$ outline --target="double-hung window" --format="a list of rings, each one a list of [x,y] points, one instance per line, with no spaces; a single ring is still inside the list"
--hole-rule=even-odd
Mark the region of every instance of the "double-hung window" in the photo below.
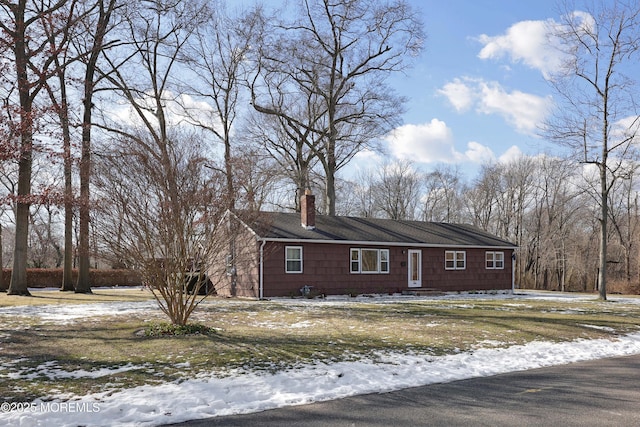
[[[466,267],[466,251],[445,251],[445,270],[464,270]]]
[[[372,274],[389,273],[389,249],[356,248],[352,248],[350,252],[350,272],[355,273]]]
[[[285,246],[285,269],[286,273],[303,273],[303,265],[302,246]]]
[[[487,251],[485,259],[486,259],[486,269],[504,269],[504,252],[497,252]]]

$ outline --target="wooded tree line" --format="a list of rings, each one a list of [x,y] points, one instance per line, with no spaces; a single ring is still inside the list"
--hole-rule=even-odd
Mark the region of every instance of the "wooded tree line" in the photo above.
[[[517,244],[516,283],[519,287],[556,290],[590,291],[596,288],[599,247],[599,234],[597,189],[598,173],[594,167],[577,168],[572,159],[543,155],[533,157],[523,155],[508,162],[484,165],[474,178],[467,180],[459,168],[451,166],[440,166],[428,171],[421,171],[409,161],[392,162],[381,168],[360,174],[354,182],[343,182],[349,201],[341,206],[341,214],[358,216],[460,223],[469,223]],[[640,214],[638,202],[638,168],[629,166],[633,173],[623,180],[617,180],[608,196],[609,218],[608,240],[610,248],[608,257],[609,279],[613,281],[614,291],[640,291]]]
[[[386,84],[389,76],[404,69],[421,50],[424,36],[421,23],[406,2],[355,0],[339,2],[301,0],[287,10],[266,9],[258,5],[246,10],[234,10],[224,2],[209,0],[0,0],[1,127],[2,139],[3,224],[13,231],[11,294],[27,295],[26,266],[64,265],[65,277],[62,289],[91,292],[88,276],[91,256],[98,253],[113,264],[142,269],[145,280],[158,289],[160,306],[177,322],[185,320],[194,304],[173,303],[163,292],[185,286],[185,274],[195,278],[215,248],[209,237],[225,209],[260,210],[283,181],[290,180],[294,194],[288,198],[295,208],[295,194],[311,186],[321,169],[327,214],[336,214],[336,174],[358,152],[399,124],[403,100]],[[72,266],[79,267],[78,282],[70,283]],[[175,310],[187,310],[184,314],[168,313]],[[65,241],[59,239],[61,223]]]
[[[584,20],[567,10],[565,23],[556,34],[566,52],[564,68],[551,81],[567,105],[548,123],[546,136],[568,146],[573,157],[563,159],[551,157],[523,158],[512,164],[486,165],[478,178],[467,184],[455,169],[438,169],[420,176],[409,163],[390,164],[353,184],[340,179],[340,172],[363,149],[380,150],[380,140],[399,124],[405,100],[389,85],[389,77],[404,70],[422,50],[425,36],[422,24],[407,2],[300,0],[285,11],[257,7],[235,11],[229,2],[198,0],[0,0],[0,96],[3,104],[0,122],[4,198],[2,223],[12,244],[11,254],[4,254],[3,266],[11,259],[13,270],[9,294],[27,295],[26,266],[63,266],[66,274],[61,289],[90,292],[88,273],[91,260],[102,259],[113,265],[141,268],[148,273],[145,280],[183,286],[185,270],[194,275],[219,244],[208,239],[224,210],[298,209],[299,196],[307,187],[323,195],[318,204],[323,213],[470,222],[521,245],[518,275],[523,284],[545,287],[587,287],[597,269],[604,289],[607,265],[624,265],[627,280],[635,280],[638,260],[634,258],[636,137],[638,126],[633,77],[618,70],[637,57],[638,7],[617,2]],[[610,258],[605,247],[610,238],[626,256]],[[599,187],[580,175],[591,171],[589,164],[599,171]],[[79,267],[78,283],[70,283],[72,266]],[[600,229],[600,249],[591,247]]]

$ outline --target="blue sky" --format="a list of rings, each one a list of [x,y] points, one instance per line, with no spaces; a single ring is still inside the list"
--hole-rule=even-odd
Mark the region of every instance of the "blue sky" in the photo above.
[[[532,155],[544,152],[551,154],[559,149],[538,136],[538,128],[553,105],[552,90],[543,78],[558,61],[556,52],[545,43],[545,25],[560,22],[555,0],[520,1],[512,0],[409,0],[421,14],[427,35],[425,50],[412,69],[392,80],[391,84],[399,93],[409,98],[403,124],[385,143],[389,158],[410,158],[423,170],[428,171],[438,164],[458,165],[471,178],[480,165],[486,162],[505,161],[522,153]],[[355,162],[356,169],[374,159],[379,161],[383,157],[364,152]]]

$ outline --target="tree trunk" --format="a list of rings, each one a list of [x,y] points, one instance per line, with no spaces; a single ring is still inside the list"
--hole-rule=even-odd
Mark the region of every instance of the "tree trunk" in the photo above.
[[[79,233],[78,250],[79,254],[78,267],[78,276],[75,291],[77,293],[92,293],[89,279],[90,257],[89,225],[90,219],[90,192],[89,183],[90,179],[91,159],[90,145],[91,137],[91,108],[92,104],[91,100],[93,91],[93,73],[87,73],[92,79],[85,81],[85,96],[82,135],[82,144],[80,166],[80,194],[79,217]]]
[[[326,162],[322,162],[325,167],[326,183],[325,196],[326,200],[325,213],[330,216],[336,216],[336,200],[335,177],[337,167],[336,150],[336,142],[338,133],[335,126],[336,109],[335,104],[331,101],[328,109],[329,123],[329,132],[326,150]]]
[[[90,257],[89,223],[90,221],[90,190],[89,186],[91,165],[91,139],[93,78],[94,70],[90,62],[87,66],[87,71],[85,77],[85,91],[84,108],[82,132],[82,142],[80,166],[80,194],[79,217],[79,233],[78,250],[79,254],[78,267],[78,277],[75,289],[75,293],[91,293],[91,288],[89,279]]]
[[[15,43],[14,48],[18,89],[19,93],[21,134],[20,153],[18,164],[18,189],[17,194],[14,257],[12,275],[8,295],[22,295],[29,296],[26,273],[27,263],[31,189],[33,128],[32,106],[30,88],[28,79],[27,64],[28,60],[25,31],[25,18],[24,14],[26,5],[22,2],[14,11],[16,20]]]
[[[73,281],[73,276],[72,272],[73,268],[73,201],[68,199],[73,197],[71,186],[71,168],[68,169],[69,173],[68,182],[67,179],[67,167],[65,163],[65,214],[64,237],[64,250],[63,273],[63,278],[60,290],[63,291],[74,291],[75,289]]]
[[[74,287],[72,271],[73,265],[73,202],[72,169],[71,138],[69,126],[68,104],[67,100],[64,74],[59,74],[60,78],[60,89],[61,93],[60,106],[62,109],[59,113],[63,135],[64,169],[64,207],[65,211],[64,220],[64,245],[63,268],[63,276],[60,291],[74,291]]]
[[[78,272],[78,277],[75,289],[75,293],[91,293],[91,288],[89,279],[90,257],[89,225],[90,219],[90,191],[89,187],[90,173],[90,164],[91,158],[90,147],[91,109],[91,105],[86,106],[86,90],[85,93],[85,108],[83,121],[82,138],[82,151],[80,165],[80,195],[79,218],[79,236],[78,249],[79,253]],[[91,104],[90,98],[89,96],[89,104]]]
[[[229,132],[225,131],[224,140],[224,155],[225,177],[226,181],[227,203],[227,207],[231,210],[235,210],[236,199],[234,185],[231,144]],[[225,124],[225,128],[226,130],[226,122]]]
[[[93,97],[95,85],[94,77],[99,56],[102,52],[104,37],[106,33],[111,14],[116,4],[116,0],[110,0],[107,5],[101,2],[94,43],[86,66],[84,84],[82,135],[82,143],[80,167],[80,193],[78,249],[79,253],[78,270],[78,278],[75,293],[92,293],[89,279],[90,257],[90,185],[91,163],[91,134]]]
[[[336,200],[335,177],[335,166],[332,171],[331,166],[326,173],[325,204],[325,213],[330,216],[336,216]]]
[[[607,300],[606,282],[607,276],[607,248],[608,204],[606,165],[606,157],[600,167],[601,200],[600,239],[599,262],[598,280],[599,300]]]
[[[304,155],[302,151],[302,144],[300,143],[297,148],[297,160],[296,160],[298,169],[297,172],[297,176],[295,177],[296,183],[295,206],[296,213],[301,211],[301,197],[305,194],[305,190],[310,188],[309,176],[308,165],[308,161],[304,159]]]
[[[3,242],[2,236],[3,228],[1,222],[0,225],[0,291],[4,291],[5,290],[4,281],[4,272],[3,253],[3,246],[2,242]]]
[[[23,135],[22,141],[23,151],[19,161],[18,198],[16,214],[15,241],[13,267],[10,285],[8,291],[8,295],[20,295],[29,296],[30,292],[28,291],[26,270],[27,266],[29,224],[30,208],[29,200],[31,189],[32,156],[31,147],[31,139],[30,135]],[[23,132],[30,132],[30,130],[23,130]]]

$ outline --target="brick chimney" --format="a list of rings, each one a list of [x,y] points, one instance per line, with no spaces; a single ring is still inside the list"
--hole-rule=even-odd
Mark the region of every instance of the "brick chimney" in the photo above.
[[[305,229],[310,230],[315,229],[315,196],[311,192],[311,190],[307,189],[301,199],[300,208],[301,206],[301,224]]]

